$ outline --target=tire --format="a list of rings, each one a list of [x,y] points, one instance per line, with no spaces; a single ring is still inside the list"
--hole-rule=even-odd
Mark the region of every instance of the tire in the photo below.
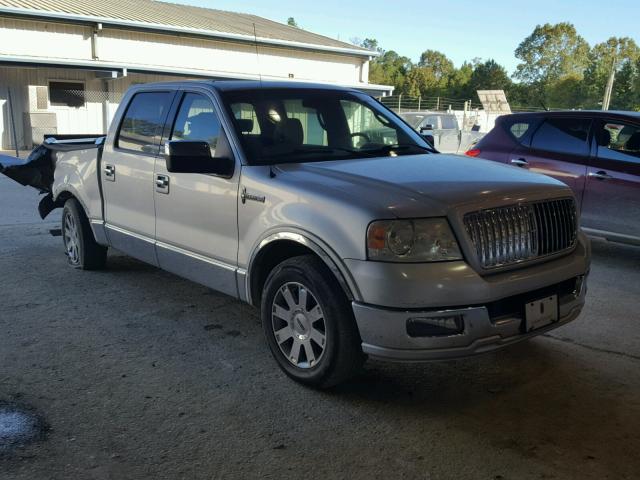
[[[86,270],[96,270],[104,268],[106,262],[107,248],[100,245],[96,242],[87,217],[79,202],[76,199],[72,198],[65,203],[62,215],[62,236],[66,254],[69,265],[75,268]]]
[[[267,342],[273,355],[281,369],[292,379],[309,386],[327,388],[341,383],[355,375],[360,369],[365,359],[361,349],[361,341],[349,301],[334,276],[320,259],[312,254],[287,259],[275,267],[266,280],[261,301],[261,319]]]

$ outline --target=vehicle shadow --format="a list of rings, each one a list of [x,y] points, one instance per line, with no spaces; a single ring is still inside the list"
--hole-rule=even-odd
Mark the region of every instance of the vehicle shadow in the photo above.
[[[627,245],[608,241],[598,238],[591,238],[592,257],[593,261],[604,260],[608,261],[608,267],[628,269],[630,268],[637,269],[640,265],[640,246]]]
[[[550,338],[542,337],[489,354],[461,360],[422,364],[390,364],[371,362],[360,377],[332,391],[360,409],[384,413],[384,422],[392,422],[417,444],[431,442],[434,431],[455,431],[468,440],[480,442],[488,452],[504,450],[522,457],[543,460],[548,463],[563,462],[568,472],[601,472],[603,476],[614,474],[620,478],[633,478],[632,472],[640,471],[640,462],[635,453],[640,445],[640,404],[634,400],[640,384],[637,374],[627,381],[623,368],[632,368],[637,365],[600,366],[608,360],[601,354],[595,354]]]

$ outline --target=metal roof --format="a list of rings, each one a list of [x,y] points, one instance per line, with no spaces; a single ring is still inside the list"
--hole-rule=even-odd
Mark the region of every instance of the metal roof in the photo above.
[[[254,42],[254,25],[258,43],[324,51],[361,56],[376,56],[377,53],[321,35],[249,14],[231,12],[150,0],[0,0],[0,15],[16,15],[85,23],[96,23],[140,30],[150,30],[221,38],[247,42]]]

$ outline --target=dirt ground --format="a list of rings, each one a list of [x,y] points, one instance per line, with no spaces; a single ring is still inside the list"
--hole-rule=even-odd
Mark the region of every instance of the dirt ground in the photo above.
[[[0,407],[14,406],[38,417],[40,433],[29,445],[0,448],[0,479],[82,479],[347,478],[491,479],[634,479],[640,477],[640,249],[593,241],[594,257],[586,309],[577,321],[550,334],[496,353],[464,360],[416,365],[403,365],[369,362],[360,378],[330,392],[319,392],[295,384],[277,369],[264,342],[256,311],[230,298],[113,252],[105,272],[81,272],[67,267],[60,240],[49,235],[60,213],[42,222],[35,213],[36,195],[0,176]]]

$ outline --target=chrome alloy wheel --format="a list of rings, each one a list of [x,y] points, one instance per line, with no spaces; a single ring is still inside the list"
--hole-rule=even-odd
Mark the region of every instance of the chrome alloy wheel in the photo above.
[[[281,287],[274,297],[272,305],[272,328],[276,342],[284,356],[295,366],[304,369],[312,368],[318,363],[324,353],[326,344],[326,328],[324,314],[317,299],[308,288],[298,282],[288,282]]]
[[[66,250],[66,254],[71,264],[75,265],[79,263],[80,255],[79,251],[80,245],[78,226],[74,217],[71,212],[67,211],[64,216],[64,242]]]

